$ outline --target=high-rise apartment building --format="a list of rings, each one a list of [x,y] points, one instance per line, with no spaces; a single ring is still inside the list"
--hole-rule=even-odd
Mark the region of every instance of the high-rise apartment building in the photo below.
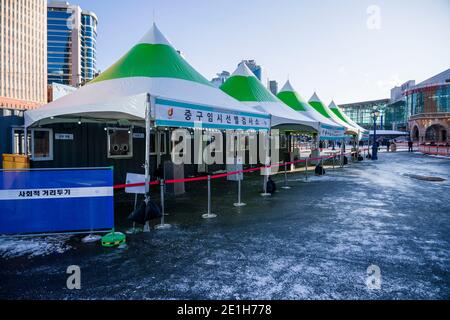
[[[0,0],[0,112],[2,113],[35,108],[47,102],[47,5],[46,0]]]
[[[214,86],[218,88],[223,85],[230,76],[230,72],[226,71],[222,71],[222,72],[217,74],[217,77],[213,78],[211,81],[211,82]]]
[[[268,88],[273,95],[274,93],[275,97],[278,93],[278,82],[273,80],[269,80],[268,83]]]
[[[247,66],[254,74],[261,82],[262,76],[262,67],[259,65],[257,65],[255,60],[244,60],[241,62],[244,62]]]
[[[96,44],[98,19],[94,12],[82,10],[78,5],[72,5],[67,2],[50,2],[48,5],[47,22],[48,34],[48,84],[54,83],[58,83],[77,87],[93,79],[97,73],[96,60]]]

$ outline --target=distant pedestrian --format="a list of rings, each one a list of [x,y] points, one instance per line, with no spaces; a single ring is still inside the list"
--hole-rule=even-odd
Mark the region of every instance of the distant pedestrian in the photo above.
[[[395,153],[396,151],[397,153],[397,145],[394,141],[391,145],[391,152]]]
[[[275,182],[271,179],[273,178],[269,177],[267,183],[266,188],[266,192],[270,194],[274,194],[275,193],[277,188]]]
[[[326,175],[325,174],[326,172],[322,165],[322,163],[320,163],[316,166],[315,170],[315,174],[318,176]]]
[[[408,152],[413,152],[413,143],[410,139],[408,142]]]
[[[391,143],[388,139],[386,143],[387,149],[388,154],[390,151]]]

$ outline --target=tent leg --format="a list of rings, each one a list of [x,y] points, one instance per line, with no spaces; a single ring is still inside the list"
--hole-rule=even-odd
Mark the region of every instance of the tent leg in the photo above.
[[[151,150],[150,151],[151,141],[151,124],[150,113],[151,105],[150,96],[151,95],[147,94],[147,101],[145,118],[146,136],[146,141],[145,164],[145,202],[147,206],[150,201],[150,164],[151,158],[150,154]],[[144,227],[144,232],[150,232],[150,225],[148,220]]]
[[[127,234],[134,234],[138,233],[138,229],[136,227],[136,222],[133,222],[133,224],[132,228],[126,231]],[[136,210],[137,206],[138,196],[137,192],[135,195],[134,206],[134,210]]]
[[[308,158],[306,158],[305,163],[305,181],[308,181]]]
[[[158,230],[169,229],[171,228],[171,225],[165,223],[165,204],[164,193],[165,181],[162,179],[160,182],[160,189],[161,203],[162,213],[161,220],[160,224],[156,226],[157,231]]]
[[[266,144],[265,142],[266,151],[265,155],[266,155],[264,171],[264,175],[263,184],[264,182],[263,188],[263,192],[261,195],[261,196],[266,197],[273,195],[267,192],[267,188],[268,178],[271,171],[267,171],[270,170],[271,170],[270,164],[271,162],[269,158],[270,154],[270,140],[269,131],[266,135]]]
[[[287,169],[287,165],[285,161],[284,168],[284,186],[280,188],[287,190],[290,189],[292,188],[289,186],[288,186]]]
[[[156,130],[156,148],[157,162],[157,166],[158,168],[161,164],[161,137],[162,131]]]
[[[24,149],[23,153],[24,155],[28,155],[28,129],[25,125],[24,130]]]
[[[241,207],[246,206],[246,203],[243,203],[241,200],[241,187],[242,173],[240,173],[238,179],[238,202],[233,204],[236,207]]]
[[[211,177],[209,174],[208,178],[207,183],[208,181],[208,211],[207,213],[202,215],[202,218],[205,219],[213,219],[217,217],[217,215],[212,213],[211,210]]]

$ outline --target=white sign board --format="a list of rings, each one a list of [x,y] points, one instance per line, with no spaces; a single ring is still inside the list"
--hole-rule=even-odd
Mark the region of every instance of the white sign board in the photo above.
[[[133,184],[145,183],[145,175],[140,174],[128,173],[127,174],[126,179],[126,185]],[[125,188],[125,192],[127,193],[134,194],[145,194],[145,186],[141,186],[137,187],[129,187]]]
[[[74,136],[73,134],[59,133],[55,133],[55,140],[74,140]]]
[[[145,133],[133,133],[133,138],[138,139],[145,139]]]

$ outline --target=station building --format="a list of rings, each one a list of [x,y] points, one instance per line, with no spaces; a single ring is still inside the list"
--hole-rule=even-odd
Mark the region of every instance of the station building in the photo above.
[[[366,129],[374,130],[374,126],[371,114],[374,109],[378,109],[381,112],[376,124],[377,130],[389,130],[410,132],[410,137],[415,143],[444,145],[448,143],[448,133],[450,129],[450,113],[449,109],[450,103],[450,68],[418,84],[413,80],[408,81],[401,85],[392,89],[390,99],[384,99],[346,104],[340,105],[340,107],[351,119]]]
[[[447,70],[428,79],[422,82],[412,88],[405,93],[406,99],[407,107],[410,112],[409,125],[412,141],[419,143],[446,144],[449,142],[448,137],[448,133],[450,129],[450,69]]]
[[[387,99],[382,99],[376,100],[359,102],[339,105],[340,109],[353,121],[365,129],[371,130],[375,129],[374,128],[371,112],[375,109],[379,109],[381,113],[381,117],[377,121],[377,129],[384,128],[384,111],[391,100]]]

